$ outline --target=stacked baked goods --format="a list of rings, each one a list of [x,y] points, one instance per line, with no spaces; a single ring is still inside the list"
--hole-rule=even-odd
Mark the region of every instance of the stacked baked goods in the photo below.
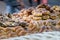
[[[56,31],[56,30],[60,31],[60,6],[56,6],[50,7],[49,5],[42,4],[38,5],[38,6],[34,8],[35,7],[31,7],[27,9],[22,9],[19,13],[13,14],[0,14],[0,39],[8,38],[13,37],[27,35],[36,33],[47,32],[52,31]]]

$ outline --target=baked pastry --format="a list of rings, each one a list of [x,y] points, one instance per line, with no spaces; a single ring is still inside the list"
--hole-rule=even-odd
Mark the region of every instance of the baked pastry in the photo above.
[[[54,10],[59,11],[60,10],[60,6],[59,6],[56,5],[51,8]]]
[[[29,15],[28,17],[29,19],[33,19],[34,16],[33,15]]]
[[[56,15],[50,15],[50,19],[54,20],[58,17]]]
[[[18,33],[16,34],[19,36],[28,35],[27,31],[23,30],[22,30]]]
[[[48,15],[43,15],[42,18],[42,20],[46,20],[50,18],[50,16]]]
[[[40,32],[47,32],[52,31],[51,27],[49,26],[43,26],[40,28]]]
[[[36,7],[37,9],[41,8],[45,8],[46,10],[50,10],[50,6],[45,4],[41,4]]]
[[[60,20],[60,14],[57,15]]]
[[[49,15],[51,13],[48,11],[43,11],[43,15]]]
[[[33,20],[41,20],[43,18],[41,17],[33,17]]]
[[[35,22],[31,23],[30,24],[27,28],[27,29],[29,32],[30,33],[34,33],[39,32],[40,27],[37,26],[39,26],[38,23],[33,23]]]
[[[37,11],[34,11],[32,14],[37,17],[41,17],[42,15],[43,14]]]
[[[55,28],[57,28],[55,29],[60,31],[60,19],[56,24]]]

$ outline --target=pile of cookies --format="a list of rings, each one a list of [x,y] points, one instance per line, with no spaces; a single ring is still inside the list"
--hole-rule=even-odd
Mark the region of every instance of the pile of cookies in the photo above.
[[[45,32],[54,31],[60,31],[60,6],[56,6],[50,7],[49,5],[42,4],[38,5],[38,6],[34,8],[35,7],[31,7],[27,9],[22,9],[19,13],[9,14],[0,14],[0,39],[8,38],[13,37],[27,35],[37,33]]]
[[[11,37],[22,36],[27,34],[27,30],[26,32],[22,27],[18,26],[14,27],[11,27],[13,28],[9,27],[6,28],[0,27],[0,39],[10,38]]]
[[[26,20],[31,18],[33,20],[43,20],[52,19],[50,20],[60,19],[60,15],[59,17],[60,13],[60,9],[59,11],[60,7],[60,6],[56,7],[58,6],[54,7],[55,6],[51,7],[47,5],[42,4],[38,6],[34,9],[33,7],[32,7],[28,9],[23,9],[20,11],[21,12],[17,14],[25,20],[26,18]]]
[[[43,31],[53,31],[54,30],[56,31],[56,30],[59,30],[60,29],[59,24],[60,23],[60,6],[53,6],[53,7],[50,7],[49,5],[42,4],[38,5],[35,9],[34,7],[31,7],[27,9],[23,9],[17,14],[19,18],[19,17],[24,20],[25,22],[29,23],[30,26],[27,27],[28,30],[32,30],[33,29],[33,31],[35,26],[38,28],[39,32],[43,32]],[[34,32],[36,32],[36,30]],[[30,25],[30,24],[32,24]],[[31,26],[31,25],[33,25]],[[34,26],[34,25],[36,25]],[[58,25],[58,26],[57,25]],[[30,29],[31,28],[31,29]],[[31,31],[32,32],[32,31]],[[38,32],[38,31],[37,32]]]

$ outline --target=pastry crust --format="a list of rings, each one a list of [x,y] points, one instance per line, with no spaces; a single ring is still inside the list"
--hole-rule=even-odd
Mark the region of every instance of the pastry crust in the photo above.
[[[33,17],[33,20],[41,20],[43,18],[39,17]]]
[[[50,17],[53,21],[54,20],[57,18],[55,15],[50,15]]]
[[[48,15],[43,15],[42,18],[42,20],[46,20],[50,18],[50,16]]]
[[[42,15],[42,13],[34,13],[32,14],[36,17],[41,17]]]

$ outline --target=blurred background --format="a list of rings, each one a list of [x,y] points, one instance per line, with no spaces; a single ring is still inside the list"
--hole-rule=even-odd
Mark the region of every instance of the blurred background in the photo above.
[[[22,1],[20,0],[17,1],[20,2],[20,6],[18,6],[18,9],[21,10],[22,8],[28,8],[33,6],[37,6],[38,4],[37,3],[38,1],[35,0],[32,0],[32,1],[31,0],[22,0]],[[7,7],[7,4],[9,5],[8,1],[6,0],[4,1],[4,0],[0,0],[0,13],[5,13],[6,12],[6,9],[10,9]],[[44,3],[44,2],[41,1],[45,1],[47,4],[51,5],[52,7],[53,5],[60,5],[59,1],[60,2],[60,0],[40,0],[39,2],[40,2],[39,4]],[[13,3],[10,3],[10,6],[11,6],[11,4],[13,4],[14,2]],[[12,9],[15,10],[13,9],[14,7]],[[14,13],[14,12],[11,12]],[[7,3],[6,2],[7,1]],[[17,11],[19,11],[17,10]],[[7,8],[6,7],[7,7]],[[7,11],[8,11],[8,10]],[[8,13],[8,12],[7,13]]]

